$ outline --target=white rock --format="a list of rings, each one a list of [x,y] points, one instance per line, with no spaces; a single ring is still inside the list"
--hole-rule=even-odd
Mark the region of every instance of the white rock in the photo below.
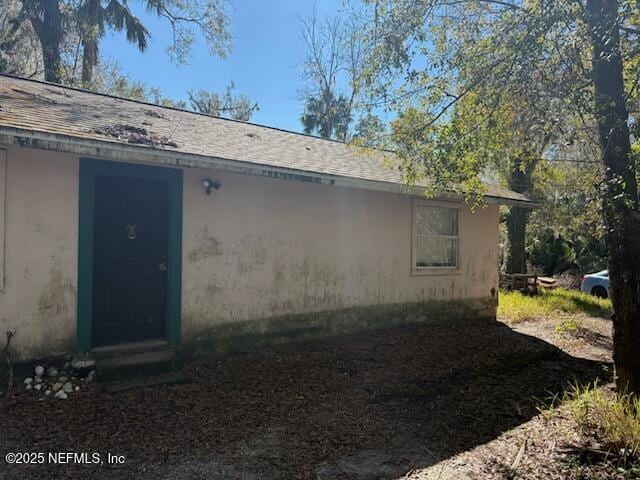
[[[73,386],[70,382],[66,382],[62,387],[62,390],[67,393],[71,393],[73,390]]]
[[[55,394],[55,398],[62,399],[67,399],[68,397],[67,393],[62,390],[60,390]]]
[[[67,377],[63,375],[59,377],[58,381],[64,384],[65,383],[68,381],[68,377]]]
[[[58,375],[58,369],[55,367],[50,367],[47,371],[48,376],[50,377],[54,377]]]
[[[28,377],[24,379],[24,384],[28,385],[29,384],[33,383],[33,378],[29,377]]]
[[[35,376],[37,377],[41,377],[43,374],[44,376],[45,371],[44,367],[41,365],[39,365],[35,367]]]
[[[91,368],[95,366],[95,360],[91,358],[87,357],[83,358],[74,358],[71,362],[71,367],[77,370],[85,370]]]
[[[34,389],[39,391],[40,389],[41,391],[42,385],[43,384],[35,384],[34,387]]]
[[[76,392],[80,391],[80,387],[79,386],[75,386],[74,389]]]
[[[63,385],[62,383],[58,382],[57,382],[52,385],[52,389],[53,391],[57,391],[61,389]]]
[[[31,390],[33,388],[31,383],[27,384],[26,383],[25,390]]]
[[[46,394],[47,396],[51,394],[51,390],[49,389],[48,388],[45,392],[45,396]]]

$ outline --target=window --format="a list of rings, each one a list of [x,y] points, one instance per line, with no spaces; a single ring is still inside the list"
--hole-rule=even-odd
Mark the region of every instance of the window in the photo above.
[[[458,209],[438,206],[432,204],[416,202],[414,206],[414,229],[413,250],[414,266],[416,270],[440,268],[458,268],[459,244]]]

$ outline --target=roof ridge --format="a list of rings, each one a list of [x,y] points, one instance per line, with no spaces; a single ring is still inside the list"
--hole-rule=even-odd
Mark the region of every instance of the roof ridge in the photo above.
[[[264,128],[318,140],[332,142],[347,146],[351,145],[347,142],[334,139],[321,137],[314,135],[285,129],[278,127],[233,119],[203,113],[191,110],[182,109],[165,105],[161,105],[146,101],[124,97],[114,95],[62,84],[48,81],[23,77],[16,75],[4,73],[0,73],[0,77],[5,77],[28,82],[60,88],[77,92],[125,101],[162,109],[202,116],[230,122],[253,126],[259,128]],[[395,152],[383,148],[382,151],[393,153]]]

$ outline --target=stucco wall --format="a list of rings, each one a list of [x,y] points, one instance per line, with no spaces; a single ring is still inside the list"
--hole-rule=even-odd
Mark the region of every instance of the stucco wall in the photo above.
[[[205,170],[189,169],[184,174],[182,333],[187,339],[205,332],[213,325],[295,313],[313,312],[371,305],[384,305],[435,299],[490,298],[498,280],[498,208],[495,204],[472,212],[465,205],[460,211],[460,270],[453,274],[411,275],[412,198],[402,195],[231,174],[214,174]],[[207,177],[216,178],[223,186],[207,197],[200,183]]]
[[[12,343],[21,358],[52,354],[74,349],[76,320],[78,205],[78,160],[68,155],[32,150],[7,150],[6,191],[4,288],[0,293],[0,340],[4,347],[5,331],[16,330]]]
[[[198,339],[215,326],[283,315],[433,300],[491,298],[493,288],[497,287],[498,207],[494,205],[472,212],[463,206],[460,217],[460,269],[456,274],[411,276],[412,199],[408,196],[186,168],[183,188],[183,217],[182,336],[186,341]],[[76,316],[78,207],[78,157],[26,149],[9,149],[7,156],[5,287],[0,294],[0,335],[11,329],[18,331],[13,343],[22,359],[75,348]],[[206,196],[202,184],[204,177],[221,181],[222,187]]]

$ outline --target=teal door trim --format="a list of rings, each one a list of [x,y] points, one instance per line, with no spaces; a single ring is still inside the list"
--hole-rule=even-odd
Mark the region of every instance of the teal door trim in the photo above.
[[[169,248],[166,316],[166,336],[168,341],[177,345],[180,340],[181,305],[182,205],[182,171],[174,168],[157,167],[81,158],[79,176],[79,225],[78,248],[78,295],[77,318],[77,349],[83,353],[92,349],[92,327],[94,240],[95,184],[95,178],[99,175],[121,176],[163,181],[169,185],[168,230],[168,250]]]

